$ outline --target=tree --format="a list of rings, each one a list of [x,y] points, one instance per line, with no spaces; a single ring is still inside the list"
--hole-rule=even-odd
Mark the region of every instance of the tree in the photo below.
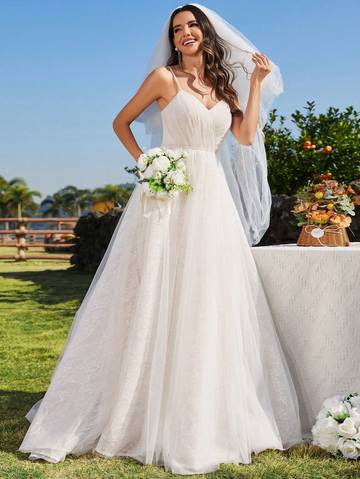
[[[27,210],[32,213],[33,213],[37,210],[38,206],[34,201],[34,197],[41,197],[41,193],[39,191],[31,190],[28,187],[25,181],[21,178],[14,178],[9,182],[4,194],[4,199],[6,203],[10,213],[17,214],[17,217],[22,217],[23,210]]]
[[[131,189],[122,187],[121,185],[108,184],[103,187],[94,189],[95,201],[111,201],[115,206],[119,205],[124,208],[131,194]]]
[[[72,216],[81,216],[83,209],[89,206],[93,200],[93,196],[92,192],[88,189],[78,189],[76,186],[69,185],[61,189],[53,195],[57,205],[63,209],[66,213]]]
[[[289,129],[284,126],[285,117],[277,115],[276,108],[269,113],[269,121],[264,128],[265,138],[265,144],[268,160],[269,181],[273,194],[293,194],[317,173],[331,172],[336,179],[347,184],[360,178],[360,114],[350,106],[342,113],[338,108],[330,107],[325,114],[315,115],[315,101],[308,101],[304,114],[297,110],[291,115],[292,121],[300,132],[296,139]],[[278,120],[278,126],[274,125]]]

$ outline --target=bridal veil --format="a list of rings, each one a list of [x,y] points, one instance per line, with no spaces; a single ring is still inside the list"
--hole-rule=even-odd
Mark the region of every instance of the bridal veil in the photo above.
[[[271,71],[262,82],[259,120],[255,138],[252,144],[248,146],[239,143],[229,130],[216,153],[223,166],[228,184],[244,228],[249,244],[253,245],[258,243],[268,228],[270,220],[271,194],[267,176],[267,159],[264,144],[264,137],[263,128],[266,122],[268,112],[275,98],[283,92],[283,83],[279,67],[270,61]],[[242,64],[249,73],[256,67],[252,61],[252,55],[258,50],[243,34],[214,11],[200,4],[192,3],[206,14],[219,36],[227,42],[230,53],[229,63]],[[160,111],[155,101],[135,120],[145,125],[145,131],[150,137],[150,147],[160,146],[162,139],[162,125]],[[171,52],[171,48],[168,37],[168,30],[171,13],[162,29],[160,36],[147,67],[146,76],[154,69],[166,65]],[[233,85],[237,93],[240,109],[245,112],[250,87],[249,76],[241,65],[234,68],[235,77]]]

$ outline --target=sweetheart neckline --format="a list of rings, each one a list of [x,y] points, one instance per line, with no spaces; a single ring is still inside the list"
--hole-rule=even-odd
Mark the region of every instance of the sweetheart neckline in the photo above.
[[[223,99],[222,99],[217,102],[210,108],[206,107],[198,98],[186,90],[182,89],[181,89],[177,91],[177,92],[171,99],[167,104],[161,111],[160,109],[160,113],[163,113],[175,99],[181,92],[185,92],[186,93],[191,97],[195,99],[198,103],[204,107],[207,112],[211,112],[213,110],[222,102],[228,105]]]

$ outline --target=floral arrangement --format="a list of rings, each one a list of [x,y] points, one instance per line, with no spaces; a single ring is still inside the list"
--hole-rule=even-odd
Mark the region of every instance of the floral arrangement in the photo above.
[[[342,455],[346,458],[353,459],[359,458],[360,454],[360,397],[358,393],[353,393],[346,396],[337,395],[327,399],[323,402],[322,407],[317,416],[316,421],[312,429],[313,440],[312,443],[321,447],[336,456]]]
[[[357,195],[351,185],[348,186],[341,183],[332,178],[332,174],[330,172],[319,175],[314,175],[313,180],[308,182],[309,183],[297,192],[297,201],[294,207],[291,211],[297,219],[297,225],[302,226],[308,224],[314,224],[319,226],[328,225],[336,225],[340,227],[348,227],[352,222],[351,216],[355,215],[355,204],[360,204],[360,196]]]
[[[187,155],[186,151],[182,151],[177,155],[171,150],[161,147],[150,149],[140,155],[137,161],[137,166],[131,169],[125,166],[125,170],[136,175],[143,188],[144,195],[155,197],[159,199],[166,199],[174,197],[180,192],[190,192],[193,188],[189,182],[188,174],[186,165]]]

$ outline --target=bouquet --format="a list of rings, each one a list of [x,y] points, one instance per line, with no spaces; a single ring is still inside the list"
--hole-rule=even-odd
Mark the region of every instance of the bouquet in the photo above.
[[[358,393],[353,393],[346,396],[336,395],[324,401],[321,409],[317,416],[314,426],[312,427],[313,443],[330,452],[335,456],[343,455],[345,458],[356,459],[360,456],[360,397]]]
[[[177,155],[171,150],[161,147],[150,149],[139,156],[136,167],[132,168],[125,167],[125,170],[136,175],[140,184],[142,184],[143,192],[146,196],[154,197],[158,199],[166,199],[175,197],[180,192],[189,192],[193,189],[189,181],[186,163],[187,157],[187,153],[183,150]]]
[[[351,216],[355,215],[354,209],[355,209],[354,201],[358,204],[360,198],[353,189],[351,185],[348,186],[340,183],[332,178],[331,172],[319,175],[314,175],[313,181],[309,181],[307,185],[298,191],[297,196],[297,202],[291,211],[297,219],[297,225],[302,226],[308,224],[315,224],[320,226],[327,225],[336,225],[340,227],[348,227],[352,221]]]

